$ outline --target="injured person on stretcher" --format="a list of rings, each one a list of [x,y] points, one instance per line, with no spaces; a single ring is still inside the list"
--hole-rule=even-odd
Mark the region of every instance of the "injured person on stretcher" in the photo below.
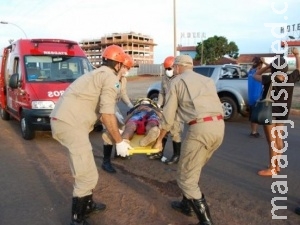
[[[144,135],[139,141],[139,145],[143,147],[148,146],[154,143],[158,137],[160,133],[160,122],[162,114],[155,102],[150,99],[146,98],[138,99],[134,106],[127,114],[125,121],[125,126],[120,128],[120,132],[124,140],[130,143],[130,142],[135,135]],[[101,135],[105,143],[111,144],[115,144],[112,138],[108,132],[105,132]]]

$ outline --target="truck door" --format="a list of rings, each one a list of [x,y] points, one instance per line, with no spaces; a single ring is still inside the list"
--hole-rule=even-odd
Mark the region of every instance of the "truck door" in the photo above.
[[[18,112],[19,104],[20,100],[19,99],[21,96],[21,89],[19,88],[12,89],[7,83],[7,104],[10,112],[17,116]],[[11,59],[12,66],[9,71],[9,78],[12,74],[16,74],[17,73],[19,77],[20,82],[21,80],[21,71],[20,66],[19,57],[15,57]],[[9,79],[7,79],[7,82],[9,82]]]
[[[7,92],[7,73],[7,64],[9,56],[9,49],[5,48],[3,51],[3,56],[1,57],[0,80],[0,100],[1,108],[6,108],[7,104],[6,94]]]

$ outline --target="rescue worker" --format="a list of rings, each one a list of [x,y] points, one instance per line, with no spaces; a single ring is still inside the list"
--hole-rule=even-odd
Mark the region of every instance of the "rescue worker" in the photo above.
[[[118,75],[120,82],[120,93],[118,97],[118,101],[122,100],[128,107],[130,110],[133,106],[133,105],[127,94],[127,88],[126,90],[127,81],[126,76],[128,76],[128,72],[133,65],[134,65],[134,61],[130,55],[126,54],[125,57],[123,64],[125,66],[119,71]],[[103,141],[104,139],[103,152],[103,158],[102,169],[107,172],[110,173],[116,173],[116,169],[112,166],[111,161],[111,157],[113,146],[112,142],[111,141],[107,142],[104,140],[107,140],[107,131],[104,131],[102,135]],[[123,130],[124,124],[123,117],[118,107],[116,105],[116,115],[118,119],[118,126],[120,130]],[[115,157],[117,157],[117,154],[115,154]]]
[[[75,80],[66,90],[57,103],[50,116],[51,120],[52,137],[69,149],[69,163],[74,180],[72,204],[71,225],[86,225],[90,224],[86,220],[86,216],[93,212],[104,210],[106,207],[103,203],[97,204],[93,201],[93,192],[98,180],[98,173],[92,150],[92,146],[89,139],[89,134],[93,129],[94,125],[99,118],[110,133],[116,143],[117,153],[122,156],[128,156],[128,149],[131,149],[128,143],[124,142],[119,132],[115,115],[115,109],[118,93],[120,90],[119,80],[117,74],[122,68],[125,54],[122,48],[116,45],[111,45],[104,49],[102,56],[103,58],[103,66],[83,75]]]
[[[181,143],[181,136],[183,128],[183,124],[177,119],[176,119],[173,126],[162,142],[163,144],[163,149],[161,152],[152,154],[149,157],[149,159],[161,159],[163,156],[165,145],[167,141],[168,136],[169,132],[172,138],[173,152],[173,153],[172,157],[168,160],[164,161],[167,165],[172,165],[170,164],[178,163],[180,155]],[[163,76],[161,84],[161,89],[158,97],[158,101],[157,103],[159,107],[162,107],[165,103],[166,94],[167,94],[170,87],[170,85],[174,78],[176,77],[173,72],[174,57],[172,56],[168,56],[164,61],[165,76]]]
[[[205,198],[198,184],[202,169],[215,151],[221,144],[223,140],[225,125],[223,119],[223,111],[221,103],[217,94],[216,87],[213,80],[200,74],[196,73],[192,70],[193,66],[193,61],[191,57],[187,55],[183,55],[175,57],[174,68],[174,73],[178,74],[172,83],[166,97],[161,125],[162,129],[156,143],[152,147],[162,149],[162,140],[168,131],[173,127],[176,116],[189,125],[186,136],[181,150],[181,154],[178,165],[177,176],[177,183],[183,194],[183,201],[175,201],[171,203],[172,208],[188,216],[192,215],[193,210],[196,214],[199,221],[198,225],[213,225],[208,206]]]

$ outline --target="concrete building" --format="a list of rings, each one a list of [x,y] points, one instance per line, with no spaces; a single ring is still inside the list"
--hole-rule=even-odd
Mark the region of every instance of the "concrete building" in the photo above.
[[[108,46],[113,44],[121,46],[125,52],[132,56],[136,67],[140,64],[153,64],[154,60],[154,46],[158,45],[155,44],[153,39],[150,36],[141,34],[141,33],[130,32],[128,33],[113,33],[102,37],[98,39],[93,39],[83,40],[79,43],[81,47],[85,52],[91,63],[96,67],[100,66],[101,62],[101,55],[104,49]]]

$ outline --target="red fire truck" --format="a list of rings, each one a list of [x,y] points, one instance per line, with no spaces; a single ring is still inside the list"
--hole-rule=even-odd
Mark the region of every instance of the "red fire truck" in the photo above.
[[[77,42],[59,39],[21,39],[14,42],[3,50],[2,57],[0,57],[1,62],[0,75],[0,105],[1,119],[6,120],[13,118],[20,121],[22,135],[24,139],[29,140],[34,139],[36,130],[42,131],[51,130],[49,116],[57,100],[64,92],[71,82],[85,73],[94,69]]]

